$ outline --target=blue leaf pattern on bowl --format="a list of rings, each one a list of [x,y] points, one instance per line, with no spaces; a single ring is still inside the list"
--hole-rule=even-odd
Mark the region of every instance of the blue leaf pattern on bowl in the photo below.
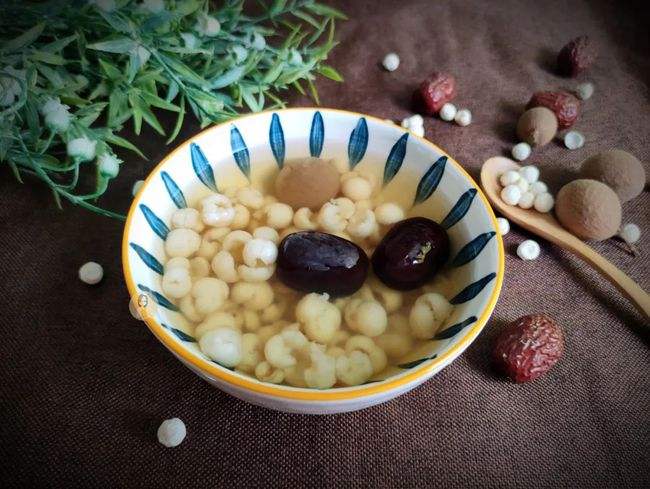
[[[179,308],[175,305],[168,299],[164,296],[158,292],[142,284],[138,284],[138,288],[144,292],[151,294],[156,302],[163,307],[175,312],[179,312]]]
[[[416,195],[414,201],[414,205],[424,202],[435,192],[443,176],[447,161],[447,156],[442,156],[432,164],[428,171],[424,174],[419,183],[416,191]]]
[[[269,131],[269,140],[272,152],[279,168],[283,167],[285,156],[285,143],[283,129],[278,114],[274,113],[272,115],[272,119]]]
[[[165,240],[169,231],[168,226],[159,218],[155,214],[148,206],[144,204],[140,204],[139,207],[144,215],[145,218],[152,229],[161,239]]]
[[[316,111],[313,117],[311,126],[309,143],[310,149],[310,155],[313,157],[320,157],[323,148],[324,138],[324,125],[322,116],[320,112]]]
[[[365,118],[363,117],[359,119],[359,120],[355,128],[352,132],[349,139],[348,148],[349,166],[352,170],[361,161],[364,156],[367,149],[369,136],[367,123]]]
[[[384,168],[383,185],[387,185],[395,176],[400,170],[404,160],[406,153],[407,144],[409,133],[404,133],[393,146],[389,154]]]
[[[452,209],[440,224],[443,228],[448,229],[462,219],[468,211],[477,192],[476,188],[469,188],[459,199]]]
[[[179,209],[188,207],[184,195],[178,186],[171,177],[166,171],[161,171],[161,177],[170,196],[170,197],[174,203]]]
[[[200,181],[210,189],[216,192],[218,191],[213,170],[200,147],[195,143],[191,143],[190,146],[192,165],[195,172]]]
[[[133,250],[134,249],[139,256],[146,265],[155,272],[163,276],[164,271],[164,267],[156,258],[143,248],[135,243],[131,242],[129,243]]]
[[[174,328],[164,323],[160,323],[163,327],[171,332],[178,338],[182,341],[189,342],[198,342],[195,338],[176,328]]]
[[[428,360],[436,359],[437,355],[435,353],[433,356],[427,357],[398,365],[399,368],[406,369],[410,369],[415,367],[419,365]]]
[[[493,272],[489,274],[464,288],[463,290],[450,300],[450,303],[455,305],[467,302],[471,300],[479,294],[487,284],[491,281],[496,277],[496,273]]]
[[[244,140],[240,132],[236,126],[232,124],[230,134],[231,149],[237,165],[244,175],[250,180],[250,157],[248,149]]]
[[[448,339],[454,336],[460,332],[464,328],[472,324],[478,320],[475,316],[471,316],[463,321],[447,328],[444,330],[436,334],[433,339],[438,340]]]
[[[452,267],[458,267],[470,262],[477,257],[491,239],[496,234],[493,230],[479,235],[467,244],[461,249],[453,260],[451,264]]]

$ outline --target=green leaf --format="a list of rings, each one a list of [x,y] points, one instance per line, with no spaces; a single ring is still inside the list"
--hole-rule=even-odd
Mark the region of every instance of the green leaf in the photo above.
[[[125,33],[133,33],[134,27],[130,20],[124,18],[117,12],[108,13],[103,11],[99,10],[99,13],[110,26],[115,30],[119,32]]]
[[[168,102],[170,102],[174,100],[178,94],[179,90],[179,86],[178,85],[175,81],[171,81],[169,84],[165,100]]]
[[[176,58],[161,53],[157,53],[160,58],[171,70],[176,72],[185,81],[201,87],[207,86],[208,82]]]
[[[280,57],[278,57],[273,65],[269,69],[266,73],[262,80],[262,83],[272,83],[279,77],[286,65],[286,61],[285,61]]]
[[[66,46],[74,41],[78,38],[78,34],[76,33],[74,34],[57,40],[47,44],[41,47],[41,50],[46,52],[55,53],[60,51],[66,47]]]
[[[6,42],[0,49],[0,51],[7,53],[16,51],[29,45],[35,41],[40,36],[46,24],[41,22],[35,25],[17,37]]]
[[[66,61],[62,56],[52,53],[45,51],[34,51],[30,54],[30,58],[35,61],[39,61],[50,64],[55,65],[64,65]]]
[[[140,94],[143,99],[147,103],[152,106],[171,111],[176,112],[180,112],[180,107],[169,102],[149,92],[143,91]]]
[[[138,47],[138,43],[131,39],[127,37],[122,37],[120,38],[102,41],[87,45],[87,48],[107,52],[121,54],[126,53]]]
[[[128,99],[130,104],[134,111],[134,120],[136,117],[136,112],[146,122],[157,132],[161,135],[165,136],[164,130],[158,120],[142,97],[142,96],[136,93],[129,93]],[[136,134],[139,134],[139,126],[136,131]]]
[[[108,95],[108,91],[106,83],[102,81],[98,84],[97,84],[88,97],[88,100],[92,101],[93,100],[98,97],[103,97],[107,95]]]
[[[282,12],[285,7],[287,0],[275,0],[272,6],[270,7],[269,12],[269,16],[272,18]]]
[[[108,126],[114,127],[119,124],[120,115],[126,110],[128,110],[126,106],[127,99],[126,94],[122,91],[118,89],[114,89],[110,94],[109,99],[108,122]]]
[[[134,131],[136,135],[139,135],[141,131],[142,121],[142,113],[139,106],[138,101],[138,96],[129,92],[128,97],[129,105],[131,106],[134,124]]]
[[[50,82],[55,89],[63,87],[64,83],[63,79],[59,73],[54,69],[42,64],[37,64],[38,71]]]
[[[219,112],[223,109],[224,105],[223,101],[216,97],[208,93],[189,87],[187,90],[187,94],[192,102],[193,102],[208,115],[213,115]]]
[[[146,160],[147,158],[140,150],[129,141],[121,137],[116,135],[110,132],[104,136],[105,141],[112,144],[128,149],[134,152]]]
[[[307,79],[307,82],[309,90],[313,100],[314,100],[317,105],[320,105],[320,101],[317,90],[312,81],[313,80]]]
[[[311,11],[315,14],[343,20],[347,20],[348,18],[344,13],[337,9],[320,3],[313,2],[305,5],[305,8]]]
[[[35,104],[33,100],[28,99],[24,107],[25,114],[30,134],[32,141],[36,141],[39,136],[41,132],[40,123],[37,109]]]
[[[88,105],[87,105],[76,112],[75,115],[80,123],[86,126],[91,126],[97,119],[108,104],[107,102],[100,102]]]
[[[292,12],[293,15],[298,18],[310,24],[317,29],[320,27],[320,24],[315,18],[308,14],[299,10],[297,10]]]
[[[121,71],[114,65],[107,60],[99,58],[99,63],[101,68],[110,80],[116,80],[120,79],[123,75]]]
[[[182,126],[185,114],[185,97],[181,96],[180,108],[176,122],[173,130],[166,142],[167,145],[171,143],[178,135]]]
[[[247,89],[242,89],[242,97],[244,101],[253,112],[260,112],[261,108],[258,103],[251,91]]]
[[[189,15],[193,13],[197,10],[202,6],[203,2],[195,0],[184,0],[180,2],[176,2],[175,11],[181,17]]]
[[[242,65],[234,68],[213,79],[209,80],[209,88],[213,89],[217,89],[225,87],[230,85],[238,81],[243,76],[246,71],[247,67],[246,65]]]
[[[342,82],[343,78],[337,70],[332,67],[328,65],[322,65],[318,66],[317,72],[322,75],[328,78],[338,82]]]

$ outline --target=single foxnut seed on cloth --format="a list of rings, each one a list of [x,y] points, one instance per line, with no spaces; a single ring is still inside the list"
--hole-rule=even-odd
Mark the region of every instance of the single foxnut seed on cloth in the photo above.
[[[138,181],[134,182],[132,189],[132,195],[135,197],[141,188],[144,183],[144,180],[136,180]]]
[[[179,446],[186,436],[186,427],[183,421],[178,418],[172,418],[163,421],[157,431],[157,436],[159,443],[169,448]]]
[[[448,74],[436,72],[432,74],[422,82],[413,94],[412,103],[415,111],[421,113],[432,116],[439,112],[443,105],[453,99],[456,95],[456,82],[454,77]]]
[[[514,146],[511,151],[512,157],[518,161],[522,161],[525,160],[530,156],[532,151],[531,147],[528,143],[524,142],[520,142]]]
[[[641,233],[640,229],[638,225],[631,223],[629,223],[624,225],[621,229],[618,234],[619,237],[629,244],[633,244],[640,240]]]
[[[536,241],[532,240],[526,240],[519,244],[516,251],[519,258],[525,261],[529,261],[537,259],[539,257],[541,250],[539,245]]]
[[[578,149],[584,146],[585,140],[584,136],[580,132],[576,131],[570,131],[565,134],[564,139],[564,143],[567,149],[573,150]]]
[[[550,317],[543,313],[524,316],[509,324],[498,337],[493,352],[493,360],[496,367],[515,382],[520,383],[531,381],[545,374],[556,364],[563,354],[564,350],[564,335],[558,324]]]
[[[558,127],[558,122],[554,113],[549,109],[545,107],[535,107],[524,112],[518,121],[516,131],[519,138],[532,146],[543,146],[552,141],[556,134]]]
[[[510,224],[509,222],[506,218],[500,217],[497,220],[498,230],[501,235],[501,236],[505,236],[510,230]]]
[[[589,82],[579,84],[574,91],[581,100],[585,100],[590,99],[594,92],[594,85]]]
[[[454,119],[457,113],[457,109],[455,105],[450,103],[445,103],[441,108],[439,112],[440,118],[444,121],[450,122]]]
[[[103,277],[103,269],[101,265],[95,262],[90,261],[86,263],[80,267],[78,272],[79,278],[82,282],[92,285],[99,283]]]
[[[597,180],[604,183],[613,189],[623,203],[628,201],[638,196],[642,192],[646,182],[646,175],[645,170],[641,162],[633,155],[625,151],[617,149],[613,149],[599,153],[588,158],[582,163],[580,173],[583,178]]]
[[[464,127],[469,125],[472,121],[472,112],[467,109],[459,109],[454,117],[454,121],[460,126]]]
[[[579,109],[580,103],[578,99],[569,93],[561,91],[556,92],[548,91],[535,92],[526,106],[527,109],[538,107],[546,107],[554,113],[558,122],[558,129],[562,130],[571,127],[577,119],[579,114]]]
[[[588,68],[594,61],[597,55],[596,49],[588,36],[581,36],[572,40],[563,47],[560,51],[557,58],[557,70],[560,75],[570,77],[575,77],[580,73]]]
[[[610,238],[616,234],[621,224],[622,209],[619,198],[611,188],[604,184],[595,180],[583,179],[577,179],[563,186],[557,194],[555,205],[555,213],[561,225],[581,239],[585,239],[601,241]]]
[[[382,64],[385,69],[390,72],[395,71],[399,67],[400,61],[399,56],[395,53],[388,53],[383,59]]]

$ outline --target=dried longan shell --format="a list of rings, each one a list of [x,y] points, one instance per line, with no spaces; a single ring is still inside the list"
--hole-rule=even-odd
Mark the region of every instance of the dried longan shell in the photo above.
[[[287,163],[277,176],[275,184],[276,198],[296,209],[307,207],[317,211],[323,204],[336,197],[339,191],[340,183],[339,173],[331,162],[317,158],[307,158]]]
[[[608,239],[616,234],[621,225],[622,211],[621,205],[618,197],[612,189],[603,183],[594,180],[584,179],[579,179],[566,184],[557,194],[555,205],[555,213],[562,226],[581,239],[600,240]]]
[[[516,131],[519,139],[526,142],[532,146],[543,146],[552,141],[556,134],[558,129],[558,122],[554,113],[546,107],[536,107],[528,110],[523,113],[518,121]]]
[[[614,149],[599,153],[588,158],[582,163],[581,170],[581,176],[584,178],[597,180],[611,187],[617,194],[621,202],[626,202],[636,197],[642,192],[646,182],[646,175],[642,163],[635,157],[631,154],[622,150]]]

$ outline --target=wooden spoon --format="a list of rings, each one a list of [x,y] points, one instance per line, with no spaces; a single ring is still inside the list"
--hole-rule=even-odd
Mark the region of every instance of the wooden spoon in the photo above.
[[[563,228],[552,213],[541,213],[534,210],[527,210],[514,206],[507,205],[500,197],[501,187],[499,180],[500,175],[506,171],[519,169],[520,165],[506,157],[494,157],[489,159],[483,164],[480,177],[482,186],[487,197],[496,210],[513,222],[533,233],[573,253],[591,266],[610,282],[632,303],[647,320],[650,318],[650,296],[633,280],[581,240]]]

